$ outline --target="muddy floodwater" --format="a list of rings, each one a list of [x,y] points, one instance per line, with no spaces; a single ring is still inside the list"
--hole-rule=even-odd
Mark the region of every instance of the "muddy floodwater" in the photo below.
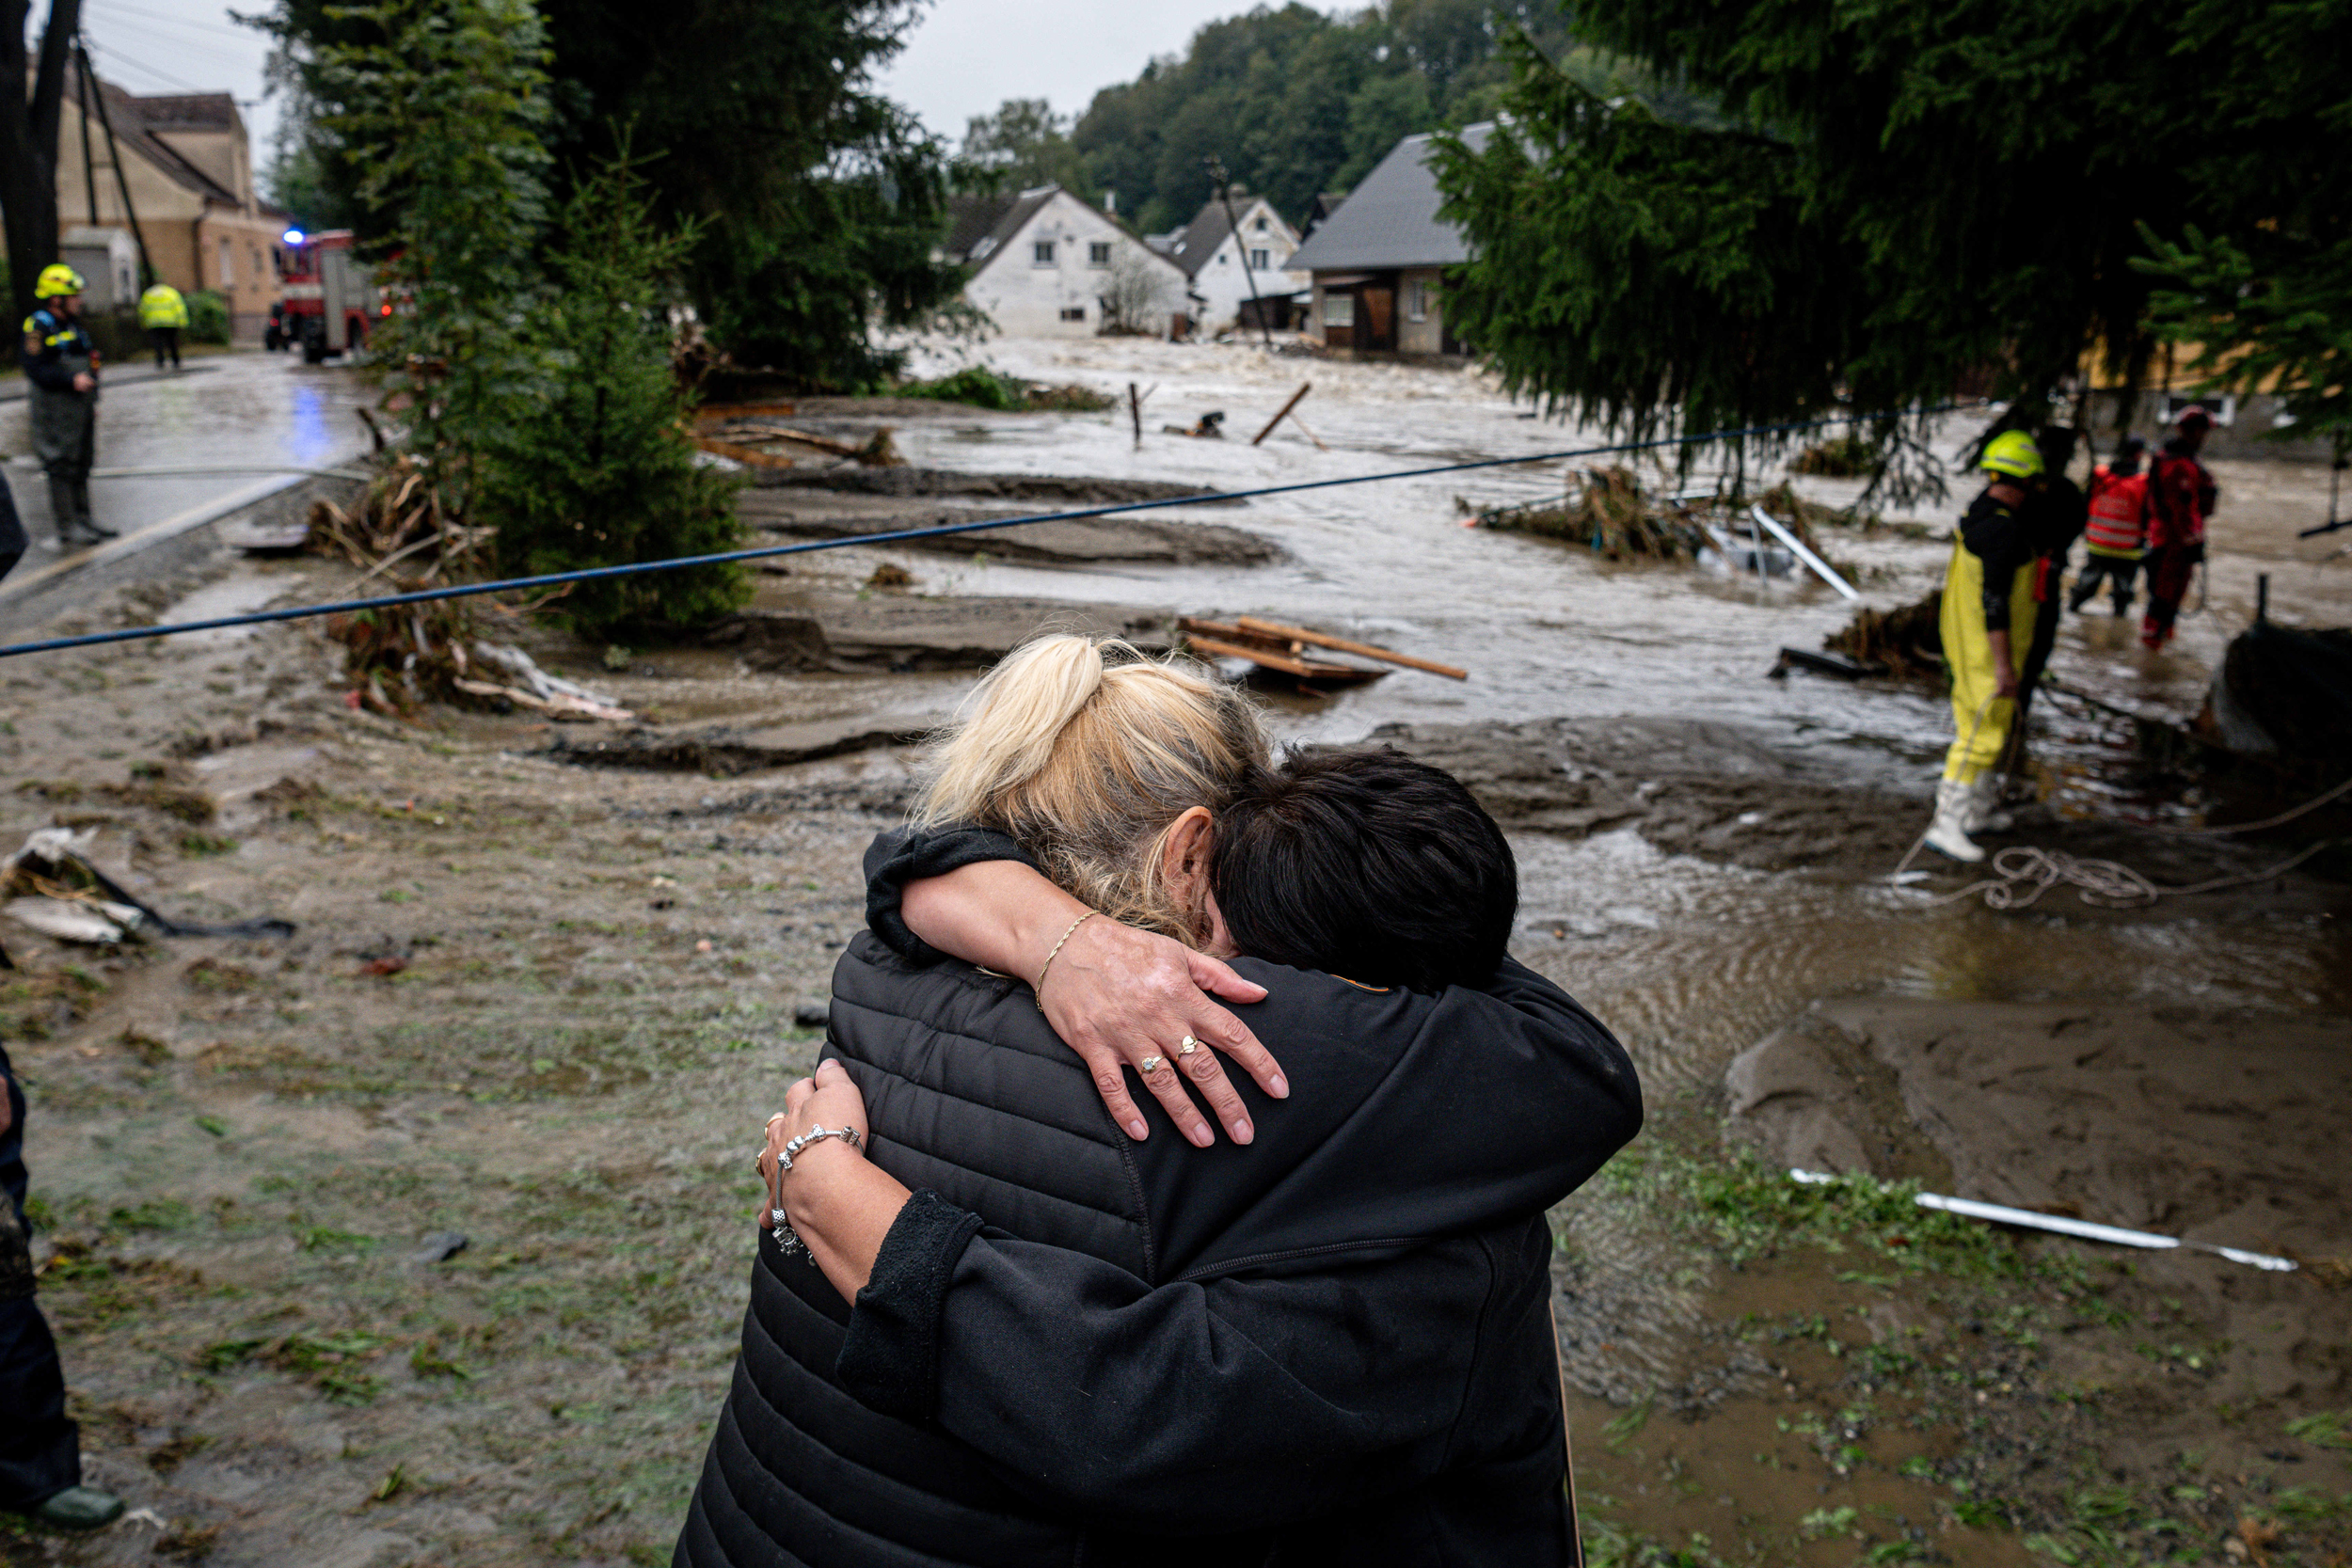
[[[2098,606],[2062,625],[2015,843],[2122,862],[2166,887],[2229,884],[2129,910],[2089,906],[2065,888],[1995,911],[1941,862],[1920,884],[1886,881],[1924,824],[1950,708],[1928,687],[1768,673],[1782,647],[1816,648],[1853,610],[1821,584],[1609,562],[1559,541],[1463,526],[1476,510],[1558,494],[1565,451],[1603,440],[1517,407],[1477,373],[1106,340],[986,344],[997,370],[1119,394],[1110,412],[1008,415],[940,405],[828,404],[802,421],[859,442],[886,423],[910,469],[854,492],[777,483],[746,496],[745,520],[775,542],[1179,488],[1232,491],[1506,457],[1519,465],[1148,513],[1153,526],[795,555],[762,573],[752,615],[707,646],[607,649],[519,623],[492,629],[637,712],[628,725],[437,709],[400,722],[349,705],[337,646],[303,624],[0,663],[0,837],[65,825],[141,897],[184,921],[283,916],[297,934],[70,946],[7,925],[0,1027],[27,1086],[40,1297],[58,1330],[90,1474],[140,1512],[87,1541],[0,1530],[11,1563],[664,1563],[730,1370],[743,1300],[758,1122],[818,1050],[829,967],[862,920],[859,851],[909,803],[915,736],[950,711],[980,665],[1038,625],[1088,625],[1161,645],[1180,615],[1300,623],[1469,670],[1463,683],[1410,670],[1328,697],[1265,691],[1284,740],[1393,743],[1456,770],[1510,832],[1523,879],[1517,949],[1620,1033],[1644,1073],[1650,1124],[1636,1147],[1555,1213],[1559,1322],[1588,1545],[1597,1563],[2340,1563],[2352,1549],[2352,960],[2341,854],[2271,872],[2352,815],[2309,816],[2285,835],[2194,832],[2291,803],[2149,763],[2133,721],[2189,721],[2266,574],[2271,616],[2299,626],[2352,626],[2352,558],[2295,532],[2326,517],[2324,469],[2219,463],[2211,580],[2161,656]],[[225,551],[61,610],[52,629],[204,617],[339,593],[351,574],[316,557],[258,562]],[[1907,605],[1941,581],[1963,481],[1946,500],[1821,537],[1873,607]],[[1903,1183],[2284,1258],[2296,1271],[1997,1230],[1918,1210]],[[1261,446],[1248,439],[1303,381],[1314,388]],[[1805,496],[1842,505],[1860,483],[1798,480]],[[1796,1188],[1789,1164],[1848,1173],[1841,1187]],[[1163,435],[1217,410],[1223,441]]]

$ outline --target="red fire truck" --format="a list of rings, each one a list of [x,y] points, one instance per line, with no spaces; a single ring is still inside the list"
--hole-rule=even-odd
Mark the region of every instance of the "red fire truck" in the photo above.
[[[264,334],[265,346],[273,351],[299,347],[307,362],[318,364],[328,356],[361,350],[374,320],[391,312],[381,289],[367,280],[352,257],[352,231],[340,230],[312,234],[288,229],[276,251],[281,293]]]

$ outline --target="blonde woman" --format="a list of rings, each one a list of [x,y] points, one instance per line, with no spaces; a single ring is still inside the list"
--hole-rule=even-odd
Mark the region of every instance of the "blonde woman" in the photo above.
[[[1547,1210],[1634,1133],[1640,1096],[1625,1053],[1588,1013],[1503,954],[1518,896],[1508,843],[1457,782],[1391,752],[1334,753],[1267,767],[1254,717],[1231,689],[1114,644],[1048,638],[992,673],[943,754],[916,827],[877,844],[873,924],[839,963],[826,1060],[772,1121],[761,1169],[771,1182],[739,1364],[675,1557],[684,1565],[1263,1562],[1564,1564],[1575,1560],[1549,1306]],[[1230,1141],[1204,1147],[1209,1132],[1170,1064],[1213,1054],[1177,1022],[1213,1006],[1179,993],[1211,980],[1282,1053],[1294,1091],[1228,1083]],[[1102,1084],[1048,1022],[1078,992],[1104,1040],[1145,1040],[1140,1102]],[[1181,986],[1118,996],[1125,958]]]

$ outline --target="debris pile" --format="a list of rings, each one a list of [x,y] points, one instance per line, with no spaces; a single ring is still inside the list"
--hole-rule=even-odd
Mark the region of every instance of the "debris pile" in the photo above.
[[[0,864],[0,911],[16,923],[53,939],[87,944],[117,943],[135,935],[186,936],[291,937],[295,927],[282,920],[265,918],[225,925],[198,925],[172,921],[134,895],[95,863],[89,854],[93,833],[52,827],[33,832],[17,852]]]
[[[698,412],[694,443],[699,450],[756,467],[791,468],[799,462],[796,452],[769,450],[778,446],[834,458],[865,467],[903,467],[905,460],[896,445],[892,426],[879,426],[864,443],[855,443],[773,422],[773,413],[791,414],[790,404],[771,404],[747,408],[707,408]]]
[[[1875,666],[1899,678],[1941,678],[1944,671],[1940,631],[1941,592],[1938,588],[1915,604],[1887,610],[1859,610],[1846,627],[1824,640],[1823,648],[1862,665]]]
[[[1838,478],[1861,477],[1873,472],[1877,463],[1875,450],[1869,442],[1857,435],[1851,434],[1826,439],[1804,448],[1788,467],[1796,474]]]
[[[475,658],[485,673],[495,671],[509,677],[505,683],[458,676],[451,681],[454,689],[469,695],[502,700],[561,721],[632,721],[637,715],[620,705],[617,700],[569,680],[545,673],[520,648],[478,640],[472,644]],[[465,666],[465,650],[453,646],[451,651],[461,671]]]
[[[313,501],[308,515],[308,549],[315,554],[338,556],[365,570],[361,583],[405,563],[408,572],[394,578],[403,592],[433,586],[483,559],[494,530],[466,527],[444,513],[442,493],[419,459],[403,453],[385,466],[348,510],[325,497]]]
[[[1710,542],[1695,513],[1682,499],[1648,496],[1630,468],[1615,464],[1597,469],[1570,469],[1566,493],[1561,501],[1528,503],[1477,513],[1472,525],[1557,538],[1584,545],[1612,561],[1629,559],[1693,560]]]

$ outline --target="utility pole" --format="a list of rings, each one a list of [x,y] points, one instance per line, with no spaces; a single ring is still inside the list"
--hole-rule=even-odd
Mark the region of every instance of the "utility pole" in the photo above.
[[[1215,184],[1229,220],[1229,228],[1240,256],[1246,280],[1249,286],[1252,303],[1256,308],[1264,345],[1270,351],[1272,347],[1270,326],[1267,323],[1250,262],[1248,242],[1241,230],[1232,199],[1227,175],[1219,158],[1212,156],[1203,161],[1208,172]]]
[[[0,99],[0,224],[4,224],[15,318],[30,314],[39,270],[58,259],[58,215],[56,187],[56,155],[65,72],[72,40],[78,32],[80,0],[53,0],[35,60],[24,47],[31,0],[0,0],[0,76],[14,83]],[[32,85],[29,97],[18,97],[28,79]]]
[[[135,213],[127,176],[103,97],[97,88],[94,73],[90,71],[87,50],[77,41],[76,48],[86,111],[94,101],[117,177],[119,190],[125,211],[126,221],[133,234],[138,253],[140,273],[139,287],[142,292],[155,282],[156,277]],[[200,277],[201,257],[197,261]]]

